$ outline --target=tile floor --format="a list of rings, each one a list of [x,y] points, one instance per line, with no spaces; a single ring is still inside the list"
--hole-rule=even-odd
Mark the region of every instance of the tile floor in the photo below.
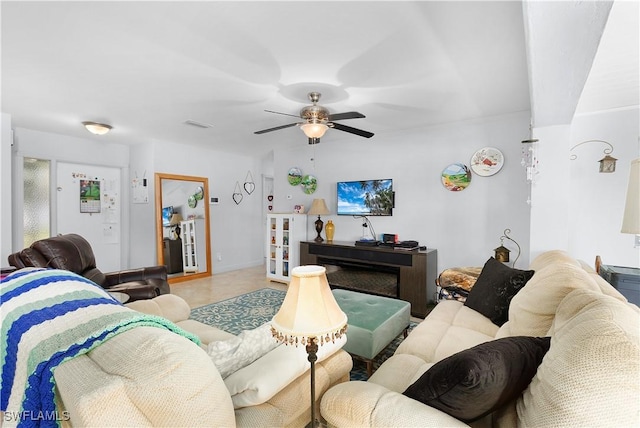
[[[191,308],[195,308],[250,292],[262,288],[270,288],[286,290],[287,286],[282,283],[269,281],[266,277],[266,268],[262,265],[238,270],[215,274],[210,277],[177,283],[170,285],[171,293],[180,296],[189,304]]]

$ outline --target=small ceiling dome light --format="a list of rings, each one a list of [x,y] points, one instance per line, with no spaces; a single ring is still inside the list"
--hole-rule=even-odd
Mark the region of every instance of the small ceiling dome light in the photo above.
[[[89,121],[82,122],[82,123],[88,131],[96,135],[103,135],[109,132],[112,128],[112,126],[105,124],[98,123]]]
[[[303,123],[300,127],[305,134],[308,138],[321,138],[325,133],[328,128],[327,124],[315,122],[310,123]]]

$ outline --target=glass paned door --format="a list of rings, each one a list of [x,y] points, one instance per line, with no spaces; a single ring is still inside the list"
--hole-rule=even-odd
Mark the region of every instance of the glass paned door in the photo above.
[[[24,194],[23,217],[23,244],[24,248],[29,247],[33,242],[50,237],[50,211],[51,207],[50,194],[50,161],[32,158],[24,158],[23,165],[23,188]]]

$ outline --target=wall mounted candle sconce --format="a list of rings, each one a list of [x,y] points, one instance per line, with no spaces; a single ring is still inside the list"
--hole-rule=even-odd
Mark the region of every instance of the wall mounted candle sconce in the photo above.
[[[570,150],[571,151],[580,146],[589,143],[602,143],[608,145],[609,147],[604,149],[603,152],[605,156],[597,162],[600,162],[599,171],[601,173],[611,173],[615,172],[616,163],[617,159],[611,156],[610,155],[614,149],[612,145],[606,141],[600,140],[588,140],[577,144],[573,146]],[[578,158],[576,154],[572,154],[570,157],[570,160],[574,160]]]
[[[515,264],[519,257],[520,257],[521,249],[518,243],[508,235],[512,232],[508,228],[504,230],[503,234],[500,238],[500,246],[494,249],[494,257],[498,262],[508,263],[510,260],[509,253],[510,255],[510,250],[504,246],[504,239],[507,239],[513,242],[517,247],[518,253],[511,267],[515,267]]]

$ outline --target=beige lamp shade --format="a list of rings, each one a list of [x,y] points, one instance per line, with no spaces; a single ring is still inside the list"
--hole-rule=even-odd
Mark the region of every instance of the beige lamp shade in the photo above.
[[[637,234],[640,234],[640,158],[631,161],[631,166],[629,180],[627,188],[627,193],[621,233]]]
[[[277,339],[291,345],[306,345],[311,338],[318,338],[317,343],[321,345],[341,337],[346,332],[347,316],[338,305],[332,293],[325,274],[326,270],[323,266],[308,265],[293,268],[291,272],[291,279],[286,296],[280,309],[271,322],[272,332]]]
[[[172,226],[180,224],[181,221],[183,221],[181,214],[177,213],[173,213],[170,220],[170,225],[172,225]]]
[[[309,215],[326,215],[330,214],[330,213],[329,209],[328,209],[324,199],[314,199],[312,203],[312,205],[309,211],[308,212]]]

